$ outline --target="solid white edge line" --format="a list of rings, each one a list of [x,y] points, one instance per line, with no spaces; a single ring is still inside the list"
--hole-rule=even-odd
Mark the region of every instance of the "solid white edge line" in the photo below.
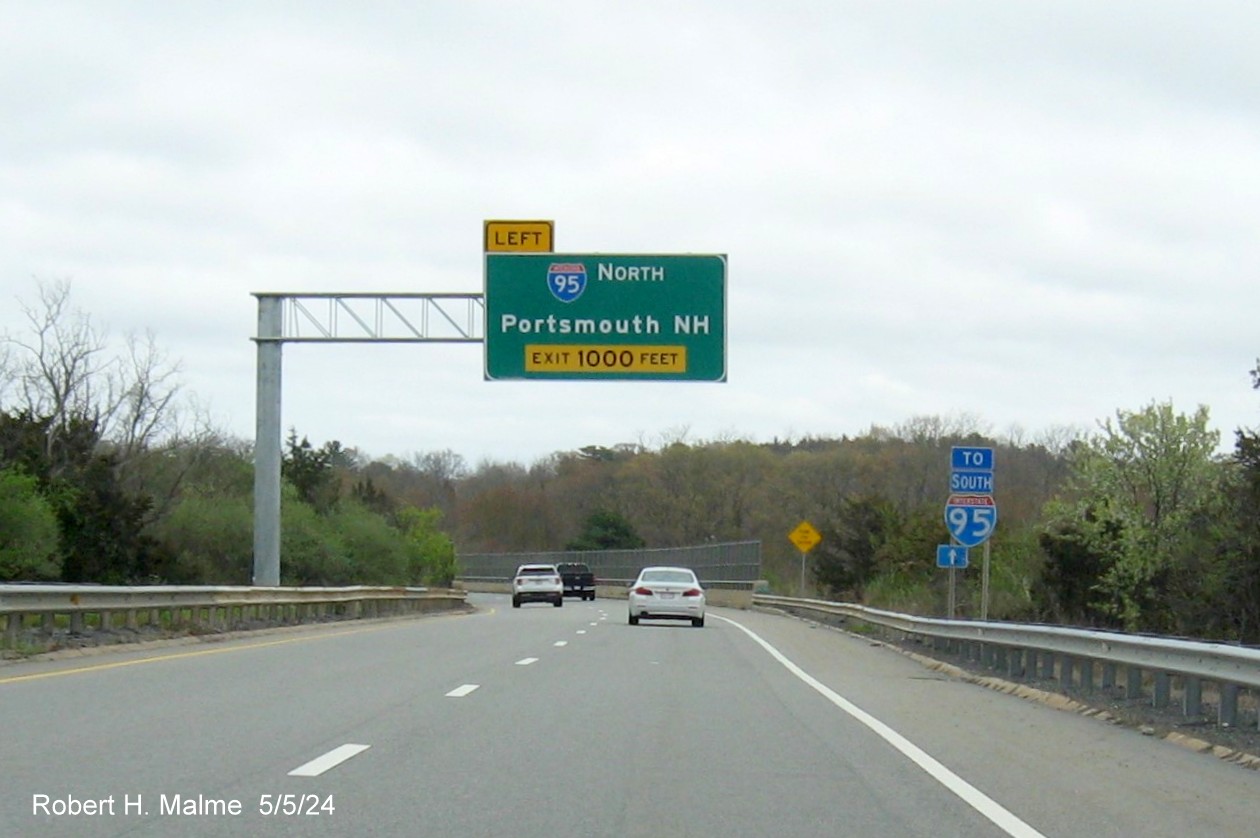
[[[539,660],[539,658],[533,657],[528,657],[514,662],[519,666],[531,665]]]
[[[479,685],[475,684],[465,684],[445,694],[445,697],[452,697],[457,698],[464,697],[468,695],[479,688]]]
[[[1044,835],[966,781],[886,724],[850,702],[811,676],[754,632],[736,621],[723,617],[717,617],[739,628],[794,675],[883,739],[978,812],[988,819],[1013,838],[1045,838]]]
[[[368,749],[370,745],[346,744],[334,749],[319,757],[308,762],[289,772],[289,776],[297,776],[312,777],[319,776],[334,767]]]

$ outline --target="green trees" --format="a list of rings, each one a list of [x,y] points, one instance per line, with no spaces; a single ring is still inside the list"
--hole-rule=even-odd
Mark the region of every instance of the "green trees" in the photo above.
[[[564,549],[580,551],[594,550],[637,549],[645,546],[645,541],[636,533],[628,520],[618,513],[606,510],[596,510],[588,516],[578,537],[566,544]]]
[[[52,581],[58,578],[60,570],[58,560],[59,536],[56,518],[52,508],[40,493],[35,479],[16,470],[0,468],[0,581]]]
[[[125,491],[119,480],[119,454],[102,444],[95,421],[71,417],[59,423],[51,417],[38,417],[24,411],[14,414],[0,413],[0,468],[16,470],[30,478],[57,523],[56,577],[67,582],[89,581],[122,584],[147,579],[162,572],[165,556],[159,546],[144,532],[152,501],[147,495]]]
[[[183,493],[167,514],[155,521],[151,530],[154,539],[165,546],[172,558],[165,581],[175,584],[198,585],[210,584],[231,585],[249,585],[252,577],[252,559],[253,543],[251,498],[245,493],[221,493],[203,483]]]
[[[1253,644],[1260,643],[1260,433],[1248,430],[1238,430],[1233,461],[1232,479],[1227,485],[1222,510],[1219,543],[1207,555],[1201,569],[1205,593],[1198,603],[1201,623],[1211,635]]]
[[[823,540],[812,551],[813,572],[818,584],[829,596],[862,601],[865,589],[876,574],[878,554],[902,524],[892,502],[879,496],[853,495],[843,499],[834,517],[825,528]]]
[[[408,580],[410,584],[424,583],[441,587],[449,587],[457,574],[456,553],[454,543],[439,527],[443,513],[436,508],[419,509],[410,506],[399,513],[399,523],[406,541],[408,562]]]
[[[1212,505],[1219,497],[1223,465],[1214,457],[1220,435],[1208,429],[1208,409],[1201,406],[1191,417],[1176,413],[1168,402],[1133,412],[1120,411],[1101,425],[1101,431],[1074,448],[1069,455],[1071,472],[1064,497],[1045,507],[1046,530],[1041,543],[1049,557],[1048,585],[1058,603],[1068,614],[1105,616],[1127,629],[1168,630],[1178,622],[1169,608],[1169,594],[1179,561],[1203,546],[1198,540],[1204,518],[1212,516]]]

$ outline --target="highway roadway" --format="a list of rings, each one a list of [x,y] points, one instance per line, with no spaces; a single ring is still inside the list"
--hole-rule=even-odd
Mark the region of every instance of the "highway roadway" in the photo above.
[[[749,611],[710,609],[706,627],[664,622],[627,626],[624,601],[604,600],[511,608],[507,596],[472,594],[477,613],[276,631],[247,638],[0,665],[0,835],[63,836],[577,836],[777,836],[1118,836],[1255,835],[1260,821],[1260,774],[1114,726],[949,679],[866,640],[790,618]]]

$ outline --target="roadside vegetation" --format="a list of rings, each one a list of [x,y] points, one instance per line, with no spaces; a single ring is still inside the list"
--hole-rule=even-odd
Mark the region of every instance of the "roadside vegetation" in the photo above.
[[[467,461],[450,449],[372,459],[340,441],[313,443],[292,428],[284,444],[282,512],[282,583],[299,585],[448,584],[457,573],[456,553],[682,545],[761,540],[764,572],[773,592],[799,594],[801,555],[786,536],[803,519],[823,535],[807,558],[806,593],[928,615],[944,614],[948,575],[934,566],[935,546],[948,539],[942,519],[952,445],[994,447],[999,523],[991,544],[990,616],[1260,643],[1260,434],[1240,428],[1227,455],[1204,407],[1182,414],[1169,403],[1154,402],[1105,417],[1094,429],[1054,429],[1031,439],[1017,431],[995,435],[971,417],[916,417],[894,427],[873,426],[860,436],[754,442],[738,439],[694,440],[677,430],[657,442],[575,448],[530,464]],[[39,302],[25,310],[30,333],[0,336],[0,581],[205,584],[249,584],[252,568],[252,444],[216,432],[179,389],[178,372],[149,337],[129,336],[120,351],[71,303],[68,283],[39,284]],[[959,576],[961,615],[979,614],[979,561]]]

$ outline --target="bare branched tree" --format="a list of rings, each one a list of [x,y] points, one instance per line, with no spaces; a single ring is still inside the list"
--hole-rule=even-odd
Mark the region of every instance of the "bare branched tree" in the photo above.
[[[106,436],[116,445],[120,461],[124,465],[159,440],[179,433],[180,416],[175,402],[180,390],[178,379],[180,365],[168,362],[166,354],[157,347],[153,333],[146,332],[143,340],[129,334],[127,341],[127,357],[120,360],[116,373],[117,377],[110,389],[120,396],[110,407],[111,413],[104,422]]]
[[[177,405],[179,364],[169,363],[150,332],[143,339],[130,334],[125,355],[109,355],[107,334],[92,323],[91,318],[71,305],[69,280],[37,281],[39,301],[34,305],[21,304],[30,329],[29,335],[0,335],[0,369],[11,386],[14,404],[0,403],[0,407],[12,408],[49,421],[48,453],[52,455],[76,423],[89,422],[100,437],[116,454],[123,469],[141,453],[162,439],[181,437]]]
[[[96,330],[87,315],[72,309],[69,304],[70,284],[67,279],[38,283],[39,306],[22,304],[22,310],[30,327],[29,338],[5,334],[2,339],[8,352],[18,409],[50,421],[47,445],[50,456],[68,432],[74,420],[100,421],[101,415],[99,392],[103,387],[107,392],[111,360],[105,356],[105,337]]]

